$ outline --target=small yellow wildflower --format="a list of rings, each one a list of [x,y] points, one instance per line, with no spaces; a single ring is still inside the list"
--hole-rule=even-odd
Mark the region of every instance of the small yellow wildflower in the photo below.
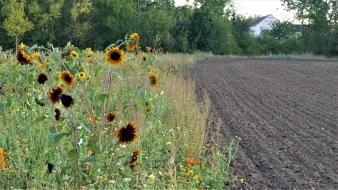
[[[240,180],[240,183],[244,183],[244,179],[242,177]]]

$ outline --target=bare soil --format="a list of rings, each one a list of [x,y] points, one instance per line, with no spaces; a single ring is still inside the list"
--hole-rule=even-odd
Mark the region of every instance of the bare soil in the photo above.
[[[245,182],[235,188],[252,189],[338,189],[338,76],[338,61],[300,60],[273,60],[217,57],[201,61],[193,68],[190,74],[195,80],[197,94],[200,98],[206,92],[212,102],[211,115],[211,124],[209,130],[209,142],[225,146],[233,137],[238,136],[242,139],[233,165],[234,175],[245,178]]]

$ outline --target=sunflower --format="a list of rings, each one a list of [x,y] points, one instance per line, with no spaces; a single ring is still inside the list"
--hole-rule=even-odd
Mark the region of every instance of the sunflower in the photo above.
[[[118,141],[120,144],[127,143],[129,143],[128,144],[132,142],[139,137],[137,136],[136,131],[136,127],[134,123],[132,122],[130,122],[126,127],[122,127],[117,131],[117,135]]]
[[[118,48],[111,48],[106,51],[106,61],[110,64],[116,65],[117,66],[121,64],[124,60],[125,56],[124,52]]]
[[[108,113],[106,117],[109,122],[113,122],[116,118],[116,114],[114,113]]]
[[[70,55],[73,59],[78,59],[79,57],[78,53],[76,51],[72,51]]]
[[[155,73],[154,72],[150,72],[148,75],[149,81],[149,85],[152,87],[156,87],[158,84],[158,75]]]
[[[54,88],[50,91],[49,96],[49,98],[53,104],[54,104],[60,101],[60,97],[63,91],[62,87],[60,86],[56,87],[58,88]]]
[[[74,83],[75,82],[74,77],[69,71],[63,71],[60,75],[60,77],[64,85],[68,86],[66,87],[71,87]]]
[[[20,51],[21,50],[24,50],[25,46],[23,42],[21,42],[18,47]]]
[[[138,34],[136,33],[134,33],[130,35],[130,39],[127,41],[126,48],[128,51],[132,51],[136,48],[138,47],[139,42],[140,38]]]
[[[92,56],[93,52],[91,48],[87,48],[85,49],[87,53],[86,57],[90,58]]]
[[[43,84],[48,80],[48,76],[46,74],[42,73],[37,76],[37,80],[39,84]]]
[[[146,54],[144,54],[143,57],[143,61],[145,62],[147,58]]]
[[[54,110],[55,114],[55,120],[58,121],[60,120],[61,113],[59,109],[57,108]]]
[[[78,73],[78,76],[81,81],[84,77],[85,79],[85,72],[82,72]]]
[[[25,54],[24,50],[20,51],[17,53],[17,59],[21,64],[22,65],[32,64],[31,63],[32,57],[26,53]]]
[[[69,43],[68,43],[66,48],[61,52],[61,55],[63,59],[67,59],[72,55],[70,54],[74,51],[74,47]]]
[[[72,97],[66,94],[62,94],[60,100],[61,98],[61,103],[62,103],[64,107],[68,108],[72,106],[74,103],[74,101]]]

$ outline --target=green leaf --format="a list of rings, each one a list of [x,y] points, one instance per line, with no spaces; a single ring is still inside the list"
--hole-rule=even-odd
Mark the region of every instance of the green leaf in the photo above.
[[[95,158],[95,156],[90,156],[85,158],[80,162],[90,162],[94,160]]]
[[[62,133],[57,133],[49,134],[48,137],[51,143],[55,144],[59,142],[62,138],[68,135],[69,135],[69,133],[61,132]]]
[[[71,160],[76,161],[77,157],[77,152],[74,150],[70,150],[69,152],[68,150],[68,155]]]
[[[108,98],[108,94],[104,93],[97,96],[97,98],[103,102],[104,102],[105,99]]]
[[[42,100],[41,98],[41,100],[36,97],[35,96],[35,101],[38,105],[43,106],[45,106],[45,104]]]
[[[45,116],[41,116],[37,118],[33,123],[34,124],[40,123],[42,121],[48,117]]]
[[[62,180],[63,177],[64,176],[68,173],[69,169],[70,171],[72,167],[68,165],[69,166],[66,166],[61,169],[61,173],[60,174]]]
[[[4,111],[8,108],[6,103],[0,103],[0,110]]]
[[[92,152],[96,154],[100,153],[100,148],[93,142],[89,142],[87,146]]]

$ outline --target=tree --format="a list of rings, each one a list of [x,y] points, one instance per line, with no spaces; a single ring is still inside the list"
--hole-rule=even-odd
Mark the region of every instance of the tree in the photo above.
[[[26,32],[32,29],[33,27],[33,23],[32,23],[26,18],[25,9],[25,1],[18,2],[17,0],[9,0],[9,2],[5,4],[3,8],[2,7],[2,12],[5,18],[4,22],[3,23],[3,27],[7,33],[8,36],[15,37],[16,39],[16,54],[17,52],[18,40],[18,36],[21,36]]]
[[[313,45],[311,48],[317,53],[321,54],[321,53],[334,55],[334,54],[338,55],[338,51],[335,50],[335,44],[338,44],[338,41],[336,41],[336,37],[334,37],[338,35],[338,4],[337,0],[283,0],[284,5],[286,5],[289,10],[294,10],[297,14],[297,18],[303,22],[308,24],[308,32],[305,36],[309,37],[306,41]]]

